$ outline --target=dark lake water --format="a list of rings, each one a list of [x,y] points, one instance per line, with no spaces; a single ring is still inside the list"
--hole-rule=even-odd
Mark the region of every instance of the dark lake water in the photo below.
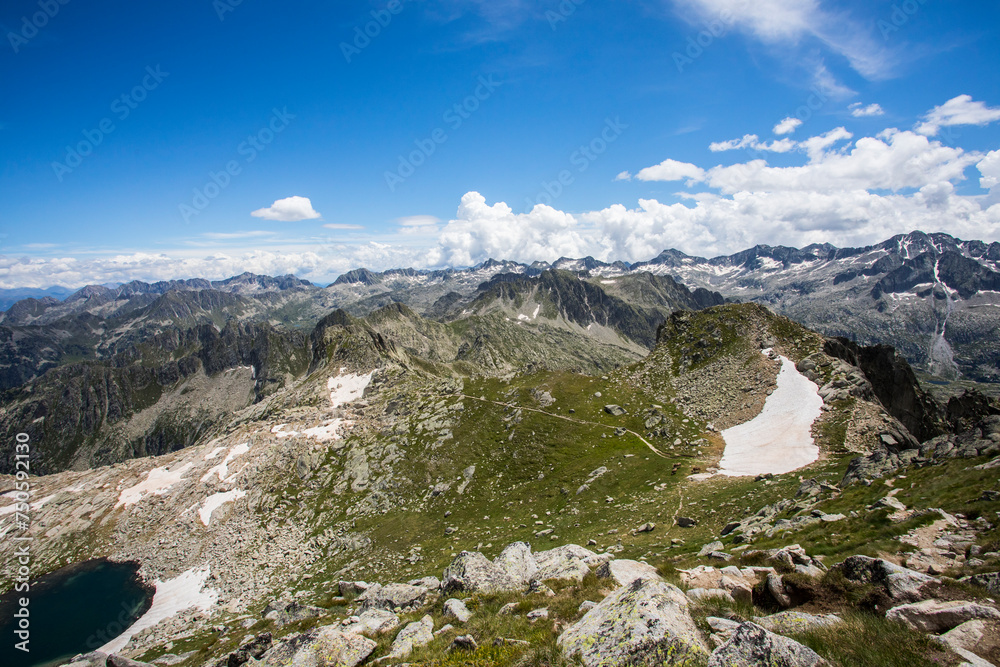
[[[145,586],[137,576],[138,566],[132,563],[113,563],[103,560],[94,560],[68,566],[39,578],[31,584],[29,593],[18,593],[12,590],[0,597],[0,664],[4,667],[49,667],[62,664],[74,655],[94,650],[118,635],[149,609],[154,588]],[[14,633],[18,626],[18,620],[12,616],[20,609],[16,599],[27,595],[30,600],[30,654],[14,648],[20,640]]]

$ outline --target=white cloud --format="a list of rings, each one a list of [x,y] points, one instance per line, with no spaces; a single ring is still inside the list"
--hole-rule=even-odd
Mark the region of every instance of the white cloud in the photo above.
[[[990,190],[1000,185],[1000,149],[987,154],[985,158],[976,165],[982,176],[980,179],[980,186],[984,189]]]
[[[275,232],[258,230],[256,231],[244,231],[229,233],[219,233],[211,232],[202,234],[202,237],[211,240],[231,240],[271,236],[275,235]]]
[[[805,38],[814,38],[836,53],[846,58],[857,72],[869,79],[882,79],[889,75],[894,58],[874,37],[874,26],[863,23],[842,12],[826,11],[818,0],[673,0],[674,4],[695,16],[695,22],[720,20],[733,25],[764,43],[792,48],[801,47]]]
[[[700,181],[704,179],[705,171],[693,164],[668,159],[657,165],[645,168],[638,172],[636,178],[642,181],[676,181],[688,179],[692,181]]]
[[[622,171],[615,177],[614,181],[630,181],[632,178],[632,174],[628,171]]]
[[[773,141],[769,144],[760,142],[759,137],[754,134],[749,134],[740,139],[732,140],[721,142],[717,142],[710,144],[709,149],[713,152],[721,152],[734,150],[747,149],[747,148],[758,151],[765,151],[779,153],[786,153],[794,149],[797,145],[795,141],[787,138]]]
[[[355,224],[337,223],[331,223],[322,225],[323,228],[333,230],[359,230],[364,229],[364,226]]]
[[[876,103],[864,106],[859,102],[857,102],[852,104],[848,107],[851,111],[852,116],[856,118],[869,117],[876,117],[884,115],[884,111],[880,105]]]
[[[960,95],[933,109],[924,116],[924,122],[917,125],[916,131],[927,136],[936,136],[942,127],[964,125],[985,126],[1000,119],[1000,108],[994,107],[987,107],[982,101],[974,101],[970,95]]]
[[[797,118],[791,117],[787,117],[777,124],[773,129],[774,134],[781,136],[793,133],[797,128],[803,124],[803,121]]]
[[[429,215],[416,215],[401,218],[397,220],[400,233],[412,235],[430,235],[438,233],[440,229],[439,225],[442,221],[437,217]]]
[[[317,219],[322,215],[314,210],[309,197],[293,196],[283,199],[277,200],[269,207],[256,210],[251,213],[252,216],[264,219],[288,222]]]

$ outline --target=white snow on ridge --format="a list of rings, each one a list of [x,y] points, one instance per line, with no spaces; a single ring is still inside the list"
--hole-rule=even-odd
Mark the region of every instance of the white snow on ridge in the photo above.
[[[228,502],[232,502],[246,496],[246,492],[239,489],[235,489],[230,491],[222,493],[217,493],[206,498],[202,506],[198,511],[200,519],[205,526],[209,526],[213,512],[222,505]]]
[[[133,636],[184,610],[195,608],[206,611],[217,603],[219,595],[214,589],[203,589],[210,572],[207,566],[201,570],[191,569],[168,581],[157,580],[154,584],[156,589],[150,609],[131,626],[120,635],[98,649],[108,654],[120,652]]]
[[[116,508],[122,506],[128,507],[138,502],[147,495],[163,495],[175,484],[183,480],[183,476],[194,464],[188,463],[171,470],[169,466],[151,469],[145,480],[133,486],[121,491],[118,501],[115,506]]]
[[[327,387],[331,392],[332,407],[336,408],[359,399],[363,396],[364,391],[371,382],[374,371],[364,375],[349,373],[329,378]],[[341,368],[341,374],[346,369]]]
[[[727,476],[754,476],[760,474],[784,474],[813,463],[818,459],[819,449],[812,438],[811,429],[814,422],[820,415],[823,401],[819,395],[817,385],[797,371],[793,362],[780,356],[782,366],[777,379],[777,388],[766,400],[762,411],[756,418],[721,432],[726,444],[718,473]]]
[[[308,437],[312,437],[321,442],[341,439],[339,430],[341,426],[349,427],[354,423],[351,421],[338,418],[336,419],[328,420],[322,425],[306,429],[301,434]]]

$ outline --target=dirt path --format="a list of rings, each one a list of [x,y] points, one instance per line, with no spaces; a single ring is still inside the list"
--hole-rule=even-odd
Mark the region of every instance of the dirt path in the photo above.
[[[464,394],[456,394],[460,397],[510,408],[529,411],[560,419],[574,423],[581,424],[591,425],[614,430],[620,427],[565,416],[547,412],[543,410],[513,404],[490,400]],[[669,458],[639,434],[629,429],[625,428],[626,432],[631,434],[641,441],[655,454],[665,459]]]

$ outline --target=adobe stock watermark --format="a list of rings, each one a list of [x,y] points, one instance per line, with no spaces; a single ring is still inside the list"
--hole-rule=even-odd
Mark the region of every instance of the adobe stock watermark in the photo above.
[[[351,42],[342,41],[339,46],[346,61],[349,65],[354,58],[371,45],[372,41],[382,34],[383,30],[391,24],[395,16],[400,15],[407,5],[416,0],[389,0],[384,9],[370,11],[371,20],[355,27]]]
[[[244,0],[213,0],[212,5],[213,9],[215,10],[220,22],[224,22],[227,14],[235,11],[236,8],[242,4]]]
[[[390,192],[395,192],[397,187],[402,184],[416,172],[436,152],[439,147],[448,141],[449,135],[445,127],[437,127],[427,137],[414,140],[415,148],[407,154],[399,154],[397,168],[393,171],[384,171],[384,177]],[[472,93],[461,101],[448,108],[442,115],[443,122],[453,132],[459,130],[474,113],[479,110],[482,104],[491,98],[498,88],[504,85],[491,75],[479,76],[478,84]]]
[[[576,179],[576,174],[581,174],[587,171],[594,162],[607,151],[612,144],[630,127],[622,122],[619,117],[605,119],[603,127],[599,134],[586,144],[582,145],[570,155],[569,164],[576,169],[562,169],[553,181],[542,181],[539,192],[533,197],[525,198],[528,212],[539,204],[552,205]]]
[[[878,19],[875,24],[882,35],[884,40],[888,42],[893,34],[897,33],[904,27],[909,24],[913,16],[915,16],[929,0],[904,0],[903,2],[892,5],[892,10],[887,19]]]
[[[725,36],[732,27],[735,21],[735,15],[729,9],[725,9],[714,19],[703,24],[703,29],[697,33],[687,37],[687,44],[683,51],[676,51],[672,54],[672,58],[679,73],[683,74],[686,68],[703,56],[707,49],[713,45],[715,41]]]
[[[13,617],[17,622],[13,633],[15,638],[14,649],[30,654],[31,617],[30,606],[30,583],[32,576],[32,561],[31,544],[34,539],[26,534],[31,524],[30,501],[32,491],[30,477],[30,436],[26,433],[22,432],[15,435],[15,480],[14,528],[21,534],[16,534],[11,538],[15,545],[13,556],[12,568],[15,573],[13,591],[22,595],[15,599],[16,607]]]
[[[559,24],[566,22],[576,11],[578,7],[584,4],[588,0],[561,0],[559,4],[555,10],[547,10],[545,16],[549,23],[553,31],[558,29]]]
[[[65,157],[62,161],[54,161],[51,165],[58,180],[62,182],[66,175],[72,172],[82,164],[84,159],[92,154],[96,148],[102,144],[106,137],[113,133],[116,129],[114,118],[121,122],[126,120],[148,96],[154,90],[169,76],[169,72],[163,72],[158,64],[155,68],[147,66],[145,70],[146,74],[138,84],[112,101],[110,105],[110,110],[114,117],[105,117],[92,129],[82,130],[83,139],[72,145],[67,145]]]
[[[256,132],[246,137],[236,148],[236,152],[243,160],[231,159],[218,171],[209,171],[207,180],[203,186],[194,189],[190,203],[182,203],[178,205],[179,212],[185,223],[190,223],[191,219],[198,215],[232,183],[232,179],[241,174],[245,165],[251,164],[288,126],[296,116],[288,112],[287,107],[280,109],[275,108],[266,124]]]
[[[30,16],[22,16],[19,32],[8,31],[7,38],[15,54],[19,53],[22,47],[26,45],[59,13],[62,7],[68,4],[71,0],[39,0],[38,4],[39,10]]]

